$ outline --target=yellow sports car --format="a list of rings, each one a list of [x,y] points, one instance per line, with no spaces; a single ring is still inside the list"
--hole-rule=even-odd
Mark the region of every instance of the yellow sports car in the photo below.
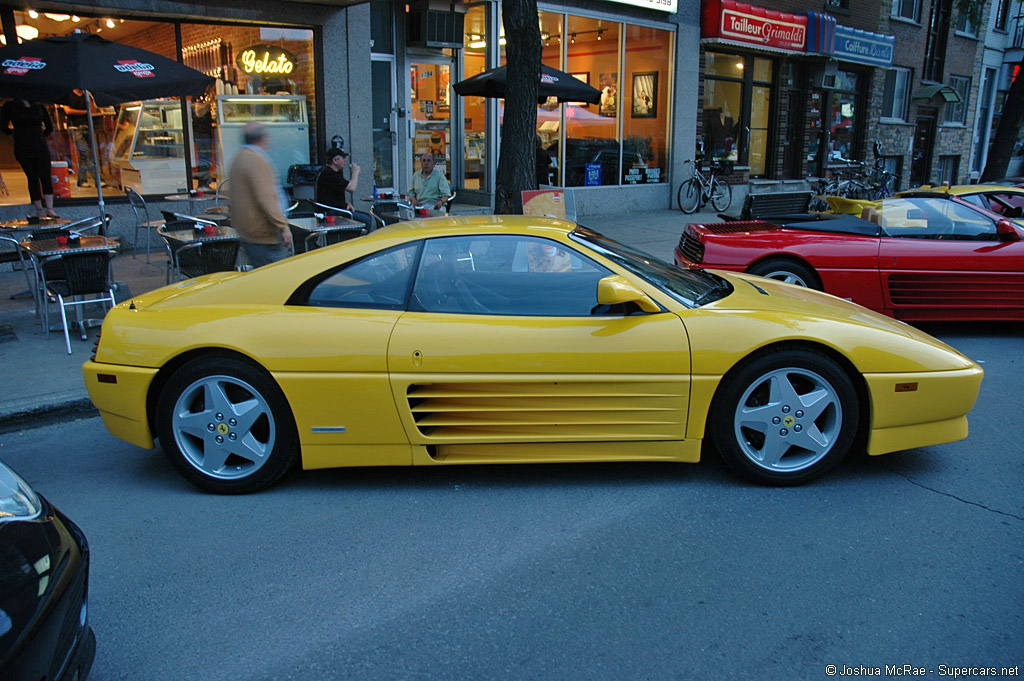
[[[877,454],[963,439],[983,374],[978,364],[921,331],[826,294],[750,275],[681,270],[570,222],[543,218],[481,216],[431,219],[398,224],[246,273],[214,274],[172,285],[122,303],[107,315],[94,357],[83,366],[86,385],[111,434],[147,449],[156,439],[183,477],[211,493],[244,493],[267,487],[299,463],[304,468],[364,466],[623,461],[697,462],[706,436],[733,469],[756,482],[783,485],[808,481],[839,461],[853,447]]]

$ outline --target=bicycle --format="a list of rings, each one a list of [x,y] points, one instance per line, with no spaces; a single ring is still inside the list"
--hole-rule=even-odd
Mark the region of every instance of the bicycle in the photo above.
[[[710,201],[715,210],[721,212],[727,211],[732,201],[732,190],[731,185],[718,179],[716,173],[723,169],[723,163],[718,159],[713,159],[710,165],[710,177],[705,177],[696,162],[690,159],[687,163],[694,163],[694,170],[691,178],[681,183],[677,191],[677,203],[680,210],[687,214],[692,214]]]

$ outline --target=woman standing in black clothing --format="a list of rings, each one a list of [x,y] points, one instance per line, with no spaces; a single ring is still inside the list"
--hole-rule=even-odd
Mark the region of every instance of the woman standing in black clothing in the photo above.
[[[40,218],[57,216],[53,208],[53,191],[50,154],[46,139],[53,129],[53,124],[44,107],[40,104],[20,99],[8,101],[0,111],[0,129],[6,134],[14,134],[14,153],[27,178],[30,197]],[[43,205],[45,199],[45,210]]]

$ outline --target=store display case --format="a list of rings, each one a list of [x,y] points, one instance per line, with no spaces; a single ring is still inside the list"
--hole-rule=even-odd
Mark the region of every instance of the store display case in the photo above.
[[[282,182],[287,178],[289,166],[310,164],[310,144],[306,102],[306,96],[284,95],[239,95],[217,95],[217,156],[218,177],[230,179],[229,170],[233,158],[243,144],[243,129],[246,123],[253,121],[263,123],[271,139],[269,154]]]
[[[130,187],[142,194],[172,193],[186,190],[185,141],[180,100],[150,100],[123,106],[119,113],[113,143],[113,157],[120,174],[121,187]]]

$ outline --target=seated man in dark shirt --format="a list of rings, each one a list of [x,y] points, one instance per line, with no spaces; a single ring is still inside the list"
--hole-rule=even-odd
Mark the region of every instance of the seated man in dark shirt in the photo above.
[[[339,148],[333,147],[326,153],[326,164],[318,175],[316,185],[316,202],[352,212],[353,218],[364,223],[368,229],[373,229],[374,223],[373,218],[367,213],[355,210],[346,194],[357,191],[360,168],[357,164],[353,163],[351,167],[351,178],[347,181],[342,172],[347,163],[348,153]]]

